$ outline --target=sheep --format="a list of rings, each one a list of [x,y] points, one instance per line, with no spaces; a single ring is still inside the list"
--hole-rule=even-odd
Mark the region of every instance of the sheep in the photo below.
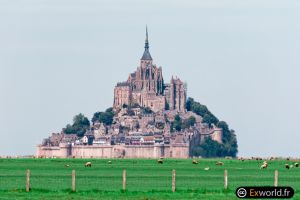
[[[198,161],[194,159],[192,160],[192,164],[198,164]]]
[[[211,169],[209,167],[205,167],[207,168],[205,168],[203,169],[207,171]]]
[[[260,169],[266,169],[267,167],[268,166],[264,164],[262,165],[261,165]]]
[[[157,162],[159,164],[163,164],[163,160],[162,159],[158,159]]]
[[[263,163],[260,168],[261,169],[265,169],[269,166],[268,165],[267,163]]]
[[[90,162],[86,162],[85,165],[85,167],[91,167],[92,165],[92,163]]]
[[[69,164],[65,164],[65,167],[69,167],[70,165]]]
[[[291,169],[290,168],[289,164],[285,164],[285,168],[287,169]]]
[[[260,169],[266,169],[268,166],[268,164],[266,160],[265,160],[261,166]]]
[[[299,167],[299,164],[298,163],[294,163],[295,168],[296,167]]]
[[[268,165],[268,162],[266,160],[262,163]]]
[[[108,164],[112,164],[112,160],[111,162],[109,159]]]
[[[220,161],[216,162],[216,166],[217,165],[221,166],[224,165],[224,163]]]

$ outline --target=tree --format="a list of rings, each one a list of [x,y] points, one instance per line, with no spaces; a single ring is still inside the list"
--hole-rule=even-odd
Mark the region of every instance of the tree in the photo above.
[[[89,122],[88,118],[87,118],[81,113],[73,117],[73,124],[71,125],[69,124],[65,127],[67,128],[63,128],[63,132],[66,134],[75,134],[80,137],[82,137],[87,130],[88,130],[90,126],[90,122]]]
[[[200,102],[195,102],[194,99],[189,97],[186,103],[186,109],[195,113],[203,118],[203,122],[205,123],[212,124],[212,123],[217,124],[219,120],[210,112],[206,106],[199,103]]]
[[[79,114],[75,116],[74,115],[73,122],[73,126],[90,126],[90,122],[89,122],[88,118],[87,118],[81,113]]]
[[[184,123],[183,123],[185,128],[190,128],[188,127],[194,126],[194,125],[196,122],[196,118],[194,116],[190,116],[189,118],[184,121]]]
[[[217,124],[218,123],[218,119],[212,114],[209,112],[205,114],[204,113],[203,120],[202,122],[205,123],[209,124],[210,127],[211,125],[212,124]]]
[[[210,112],[206,106],[201,104],[198,102],[194,101],[194,99],[189,97],[187,100],[186,105],[186,109],[195,113],[203,118],[202,122],[207,124],[211,127],[214,123],[217,127],[222,128],[222,144],[217,143],[219,142],[214,141],[209,138],[205,139],[202,144],[197,147],[193,149],[192,153],[196,155],[200,155],[206,157],[213,157],[215,156],[220,157],[229,156],[236,157],[238,150],[237,140],[235,135],[234,130],[230,130],[228,124],[224,121],[219,121],[217,117],[216,117]],[[185,127],[189,124],[184,123]]]
[[[230,156],[236,157],[236,155],[238,152],[238,148],[237,141],[235,133],[235,131],[231,129],[230,131],[228,124],[224,121],[220,121],[219,123],[218,121],[217,127],[222,128],[222,141],[225,146],[226,154],[228,154]]]
[[[182,127],[182,121],[179,115],[177,114],[175,117],[174,121],[173,122],[173,126],[170,126],[173,128],[177,131],[181,131]]]
[[[106,125],[111,125],[113,121],[113,119],[114,113],[112,108],[107,108],[105,112],[98,112],[94,113],[92,120],[93,124],[94,123],[98,120],[100,122],[105,124]]]
[[[192,110],[192,106],[194,103],[194,99],[190,97],[187,99],[186,106],[187,111],[191,111]]]

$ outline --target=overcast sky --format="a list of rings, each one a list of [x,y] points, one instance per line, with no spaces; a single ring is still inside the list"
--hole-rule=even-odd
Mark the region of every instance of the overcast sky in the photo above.
[[[26,1],[14,0],[0,0],[0,155],[15,155],[34,154],[38,143],[53,132],[60,132],[65,125],[72,122],[73,116],[81,112],[90,119],[94,112],[104,110],[113,104],[113,88],[117,82],[127,80],[128,74],[134,71],[138,65],[143,52],[146,23],[149,31],[150,52],[155,63],[163,68],[164,81],[168,82],[173,74],[188,83],[188,95],[205,105],[221,120],[225,121],[236,131],[240,156],[300,156],[300,132],[299,127],[300,105],[300,1],[296,0],[248,0],[243,1],[207,0],[164,1],[158,0],[145,1],[133,0],[107,1],[91,0],[30,0]]]

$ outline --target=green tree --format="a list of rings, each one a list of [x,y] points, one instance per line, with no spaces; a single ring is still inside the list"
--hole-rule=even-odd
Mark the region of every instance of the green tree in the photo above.
[[[107,108],[105,112],[98,112],[94,113],[92,120],[93,124],[94,123],[98,120],[98,121],[103,123],[107,125],[111,125],[113,121],[114,113],[112,108]]]
[[[234,130],[230,130],[228,124],[224,121],[220,121],[219,123],[218,121],[217,127],[222,128],[222,141],[225,147],[225,153],[229,156],[236,157],[236,155],[238,152],[238,146],[236,137],[235,132]]]
[[[82,137],[87,130],[89,129],[90,125],[90,123],[87,117],[86,117],[81,113],[73,117],[73,123],[72,125],[68,124],[64,129],[63,127],[63,132],[66,134],[75,134],[80,137]]]
[[[194,103],[194,99],[190,97],[187,99],[186,106],[187,111],[191,111],[192,110],[192,106]]]
[[[184,121],[184,125],[187,129],[188,128],[192,126],[194,126],[194,125],[196,122],[196,118],[194,116],[190,116],[187,120]]]
[[[212,114],[205,105],[203,105],[198,102],[194,101],[194,99],[189,97],[187,100],[186,105],[186,109],[195,113],[203,118],[203,123],[206,123],[211,127],[212,124],[215,124],[217,127],[222,128],[222,145],[215,141],[213,141],[209,138],[204,140],[201,145],[193,149],[192,153],[196,155],[200,155],[206,157],[210,157],[215,156],[219,157],[228,156],[236,157],[238,150],[237,140],[235,135],[234,130],[230,130],[228,125],[227,123],[223,121],[219,121],[217,117]],[[186,122],[183,126],[187,126]]]
[[[182,121],[179,115],[178,114],[176,115],[171,127],[173,128],[177,131],[181,131],[182,129]]]

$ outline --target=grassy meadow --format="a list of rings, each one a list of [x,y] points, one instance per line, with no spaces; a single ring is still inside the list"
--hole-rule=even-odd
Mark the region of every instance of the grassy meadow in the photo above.
[[[289,186],[293,187],[296,193],[293,199],[300,199],[300,168],[285,169],[284,165],[288,163],[293,165],[293,161],[279,160],[268,161],[269,165],[268,169],[259,169],[263,161],[249,160],[241,161],[237,160],[213,159],[199,159],[199,164],[192,164],[192,159],[165,159],[163,164],[159,164],[153,159],[24,159],[0,159],[0,199],[212,199],[237,199],[235,196],[235,189],[240,186],[273,186],[274,182],[274,171],[278,169],[279,175],[278,186]],[[31,172],[30,180],[31,192],[25,193],[25,175],[28,168]],[[73,168],[76,172],[76,192],[71,191],[72,186],[71,175]],[[126,169],[127,178],[126,190],[122,191],[122,169]],[[176,169],[176,192],[172,193],[172,170]],[[228,189],[224,190],[224,173],[225,168],[228,172]],[[215,166],[216,161],[220,161],[224,162],[224,166]],[[92,168],[83,166],[88,161],[92,162]],[[209,166],[209,170],[203,169]],[[110,160],[111,164],[107,163]]]

